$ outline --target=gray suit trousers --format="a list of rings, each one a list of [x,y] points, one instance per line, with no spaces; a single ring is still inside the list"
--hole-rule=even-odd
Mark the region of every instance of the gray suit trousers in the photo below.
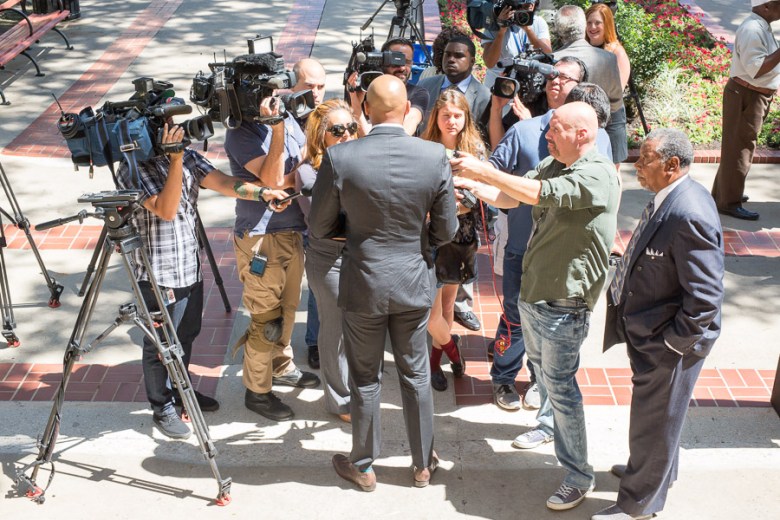
[[[341,245],[336,241],[310,238],[310,246],[306,253],[305,266],[309,285],[315,297],[320,324],[317,342],[320,355],[320,369],[324,384],[325,406],[328,412],[338,415],[350,413],[350,391],[348,385],[348,370],[342,335],[342,312],[337,303],[342,258],[340,254]]]
[[[663,510],[669,486],[677,479],[680,439],[693,390],[704,362],[704,358],[691,354],[682,357],[668,350],[655,368],[632,375],[633,391],[630,414],[629,443],[630,454],[625,475],[621,480],[617,503],[624,512],[635,516],[655,513]],[[629,347],[629,358],[633,350]]]
[[[380,412],[384,349],[386,337],[389,333],[392,350],[400,382],[404,418],[414,466],[418,468],[430,466],[433,450],[433,405],[427,344],[427,326],[430,309],[420,309],[407,312],[385,315],[374,315],[343,311],[343,333],[350,378],[353,446],[350,459],[360,470],[367,470],[379,456],[381,444],[381,427]]]

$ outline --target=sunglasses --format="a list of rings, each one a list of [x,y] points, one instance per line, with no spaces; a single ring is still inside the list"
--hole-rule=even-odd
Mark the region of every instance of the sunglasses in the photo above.
[[[340,124],[336,124],[325,130],[333,135],[333,136],[338,138],[343,136],[345,133],[349,133],[351,135],[356,135],[358,126],[356,122],[353,122],[347,125]]]

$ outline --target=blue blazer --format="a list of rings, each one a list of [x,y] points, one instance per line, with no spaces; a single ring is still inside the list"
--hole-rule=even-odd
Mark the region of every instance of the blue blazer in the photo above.
[[[657,209],[640,237],[630,261],[619,306],[615,306],[607,290],[607,318],[604,340],[604,351],[617,343],[626,342],[636,371],[641,372],[657,366],[662,356],[671,352],[667,345],[686,355],[707,356],[720,332],[721,308],[723,297],[724,258],[723,237],[719,216],[710,193],[702,186],[688,177],[675,188]]]

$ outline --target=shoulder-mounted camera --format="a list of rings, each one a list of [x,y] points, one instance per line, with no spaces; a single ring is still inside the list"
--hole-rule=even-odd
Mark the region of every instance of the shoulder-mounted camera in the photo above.
[[[274,91],[278,89],[291,89],[296,83],[296,77],[294,72],[286,70],[283,57],[273,51],[273,39],[269,36],[248,40],[248,54],[238,56],[230,61],[209,63],[210,73],[199,72],[193,80],[189,98],[192,102],[207,109],[212,119],[219,121],[227,128],[233,129],[238,127],[244,119],[266,124],[275,124],[280,122],[288,112],[296,118],[304,118],[314,109],[314,94],[309,90],[279,96],[279,115],[270,117],[261,115],[260,102],[269,97],[274,97]],[[268,51],[255,53],[255,47],[259,43]]]
[[[405,66],[406,62],[406,57],[402,52],[388,51],[377,51],[374,44],[374,37],[372,33],[358,43],[353,43],[353,50],[344,74],[343,84],[350,91],[358,90],[367,91],[369,86],[372,81],[383,74],[383,69],[392,66]],[[355,89],[351,88],[348,83],[348,79],[351,74],[356,72],[358,73],[358,78]]]

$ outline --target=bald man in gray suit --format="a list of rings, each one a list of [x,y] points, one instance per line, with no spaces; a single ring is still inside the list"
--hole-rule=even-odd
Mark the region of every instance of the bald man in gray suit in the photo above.
[[[371,132],[364,138],[330,147],[323,159],[313,191],[309,222],[311,231],[316,237],[333,238],[344,232],[346,239],[340,281],[338,303],[343,310],[343,332],[350,379],[353,448],[349,457],[339,454],[332,457],[336,473],[365,491],[373,491],[377,483],[372,464],[379,456],[381,441],[380,407],[384,346],[388,333],[401,386],[404,415],[414,466],[413,482],[416,487],[426,487],[438,463],[433,447],[433,410],[427,340],[427,323],[436,287],[435,273],[430,248],[450,241],[457,230],[456,203],[449,163],[443,145],[408,136],[401,125],[409,109],[404,83],[389,74],[372,81],[366,97],[366,110],[373,124]]]

